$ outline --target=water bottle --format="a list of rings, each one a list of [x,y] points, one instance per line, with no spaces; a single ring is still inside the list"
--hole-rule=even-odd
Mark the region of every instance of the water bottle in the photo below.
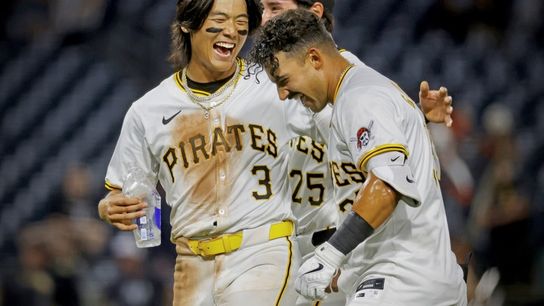
[[[145,215],[136,219],[135,223],[139,227],[133,231],[137,247],[144,248],[157,246],[161,244],[161,198],[155,188],[155,186],[149,176],[140,168],[134,167],[129,169],[124,181],[123,188],[123,194],[130,197],[137,197],[143,199],[148,205]]]

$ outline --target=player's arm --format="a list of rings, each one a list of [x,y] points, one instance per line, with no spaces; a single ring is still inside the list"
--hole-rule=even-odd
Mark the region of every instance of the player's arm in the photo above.
[[[133,220],[142,216],[145,214],[146,203],[137,198],[127,197],[119,190],[111,190],[99,203],[98,208],[98,212],[101,219],[111,224],[120,230],[127,231],[131,231],[137,228],[137,224],[133,224]]]
[[[453,111],[452,102],[452,97],[448,95],[447,88],[442,86],[439,90],[430,90],[429,85],[427,81],[421,81],[420,86],[419,97],[421,110],[424,114],[427,121],[435,123],[445,123],[446,126],[451,127],[453,121],[451,115]]]
[[[297,291],[303,295],[312,299],[322,299],[326,292],[330,292],[329,285],[334,275],[343,262],[347,254],[374,233],[374,230],[384,223],[392,214],[400,198],[400,194],[386,183],[370,172],[353,205],[352,211],[346,218],[339,228],[327,242],[317,248],[314,256],[307,261],[300,270],[295,284]],[[307,277],[303,282],[302,277]]]
[[[122,182],[129,168],[136,167],[143,169],[146,173],[152,173],[156,165],[145,140],[142,116],[138,114],[134,103],[127,112],[123,121],[121,132],[107,170],[105,183],[105,187],[110,191],[98,204],[98,210],[100,218],[116,227],[120,230],[129,231],[136,229],[137,227],[133,222],[134,219],[143,216],[145,213],[144,209],[147,205],[146,203],[137,198],[126,197],[121,191]]]
[[[387,183],[382,180],[371,172],[370,172],[355,201],[352,207],[352,211],[348,216],[339,229],[328,241],[329,244],[344,255],[350,252],[367,238],[391,216],[396,207],[401,195]]]

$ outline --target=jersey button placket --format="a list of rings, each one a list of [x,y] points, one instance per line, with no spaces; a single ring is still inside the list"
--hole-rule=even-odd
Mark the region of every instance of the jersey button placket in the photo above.
[[[227,157],[225,152],[222,150],[218,150],[216,157],[217,173],[218,177],[217,196],[218,199],[223,199],[227,198],[223,196],[223,189],[226,182],[226,166],[225,162]],[[211,109],[211,124],[213,127],[213,131],[218,128],[224,129],[222,127],[221,113],[216,109]],[[227,207],[223,206],[218,209],[217,213],[220,220],[226,216],[227,211]]]

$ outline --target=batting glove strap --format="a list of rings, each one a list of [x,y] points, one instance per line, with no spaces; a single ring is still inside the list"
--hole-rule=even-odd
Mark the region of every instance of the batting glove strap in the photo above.
[[[334,246],[327,242],[319,246],[315,251],[315,256],[322,262],[327,265],[331,268],[335,270],[339,268],[345,259],[346,255],[345,255],[334,247]]]

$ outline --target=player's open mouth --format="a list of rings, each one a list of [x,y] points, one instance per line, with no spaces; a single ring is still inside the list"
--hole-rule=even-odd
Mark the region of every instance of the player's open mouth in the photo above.
[[[231,56],[236,45],[234,43],[224,42],[218,42],[214,44],[213,47],[216,53],[221,57],[222,57],[226,58]]]

